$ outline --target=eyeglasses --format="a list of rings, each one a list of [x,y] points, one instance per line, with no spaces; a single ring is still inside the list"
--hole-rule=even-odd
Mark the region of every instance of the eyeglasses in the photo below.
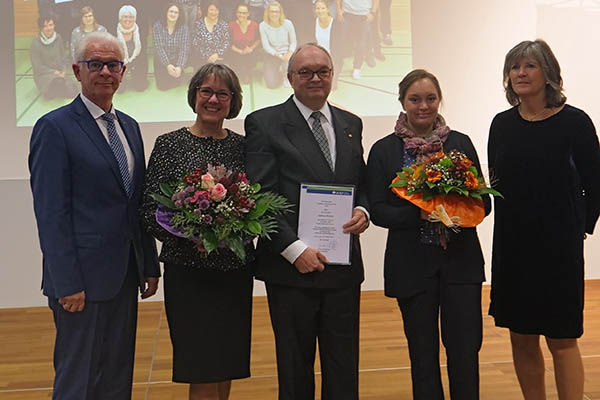
[[[206,99],[210,99],[213,95],[216,95],[217,99],[221,101],[227,101],[231,99],[233,95],[233,92],[223,91],[215,91],[208,87],[199,87],[198,92],[202,98]]]
[[[332,68],[324,68],[317,71],[315,71],[308,69],[304,68],[298,71],[292,71],[292,72],[297,74],[301,79],[306,80],[312,80],[315,74],[321,79],[326,79],[330,77],[332,72]]]
[[[98,60],[90,59],[92,60],[81,60],[77,63],[83,63],[87,64],[88,70],[91,72],[98,72],[102,70],[106,65],[109,71],[114,73],[118,73],[122,71],[125,62],[119,61],[111,61],[105,62]]]

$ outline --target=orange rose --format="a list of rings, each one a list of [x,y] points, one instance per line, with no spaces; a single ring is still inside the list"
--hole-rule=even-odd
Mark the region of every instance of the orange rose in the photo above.
[[[462,166],[461,167],[465,169],[465,170],[469,168],[473,165],[473,163],[470,159],[466,158],[464,158],[458,163]]]
[[[465,184],[469,189],[477,189],[479,185],[479,183],[477,179],[471,171],[467,171],[466,173]]]
[[[428,170],[426,171],[427,179],[430,182],[436,182],[440,180],[441,180],[442,175],[441,172],[433,170]]]
[[[440,151],[433,154],[429,157],[428,161],[432,163],[436,163],[438,162],[446,156],[444,152],[442,151]]]
[[[415,179],[419,179],[421,175],[421,173],[424,169],[425,168],[424,165],[419,165],[414,168],[412,178]]]

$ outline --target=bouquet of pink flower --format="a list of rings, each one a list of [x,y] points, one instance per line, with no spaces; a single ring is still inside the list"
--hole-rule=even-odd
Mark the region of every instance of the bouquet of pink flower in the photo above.
[[[269,238],[269,234],[277,232],[276,216],[289,210],[290,205],[284,197],[270,192],[260,192],[260,184],[250,184],[247,179],[245,173],[233,172],[221,165],[217,166],[209,166],[206,171],[198,168],[177,180],[160,184],[161,193],[152,193],[152,198],[159,203],[156,213],[156,220],[158,224],[174,235],[192,240],[200,252],[207,255],[219,248],[228,248],[243,261],[246,259],[245,244],[249,243],[257,236]]]

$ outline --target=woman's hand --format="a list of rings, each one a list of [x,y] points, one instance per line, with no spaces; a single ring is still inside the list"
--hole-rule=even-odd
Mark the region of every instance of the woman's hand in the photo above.
[[[177,78],[175,71],[175,69],[176,67],[171,64],[170,64],[166,66],[168,74],[172,76],[173,77]]]

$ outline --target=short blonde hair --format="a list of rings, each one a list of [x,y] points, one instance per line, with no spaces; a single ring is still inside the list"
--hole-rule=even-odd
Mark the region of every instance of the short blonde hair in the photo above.
[[[265,8],[265,10],[263,20],[268,24],[272,26],[270,22],[269,13],[269,8],[273,6],[279,8],[280,14],[279,18],[278,23],[275,27],[279,27],[283,25],[286,19],[282,5],[277,1],[275,0],[271,0]]]

